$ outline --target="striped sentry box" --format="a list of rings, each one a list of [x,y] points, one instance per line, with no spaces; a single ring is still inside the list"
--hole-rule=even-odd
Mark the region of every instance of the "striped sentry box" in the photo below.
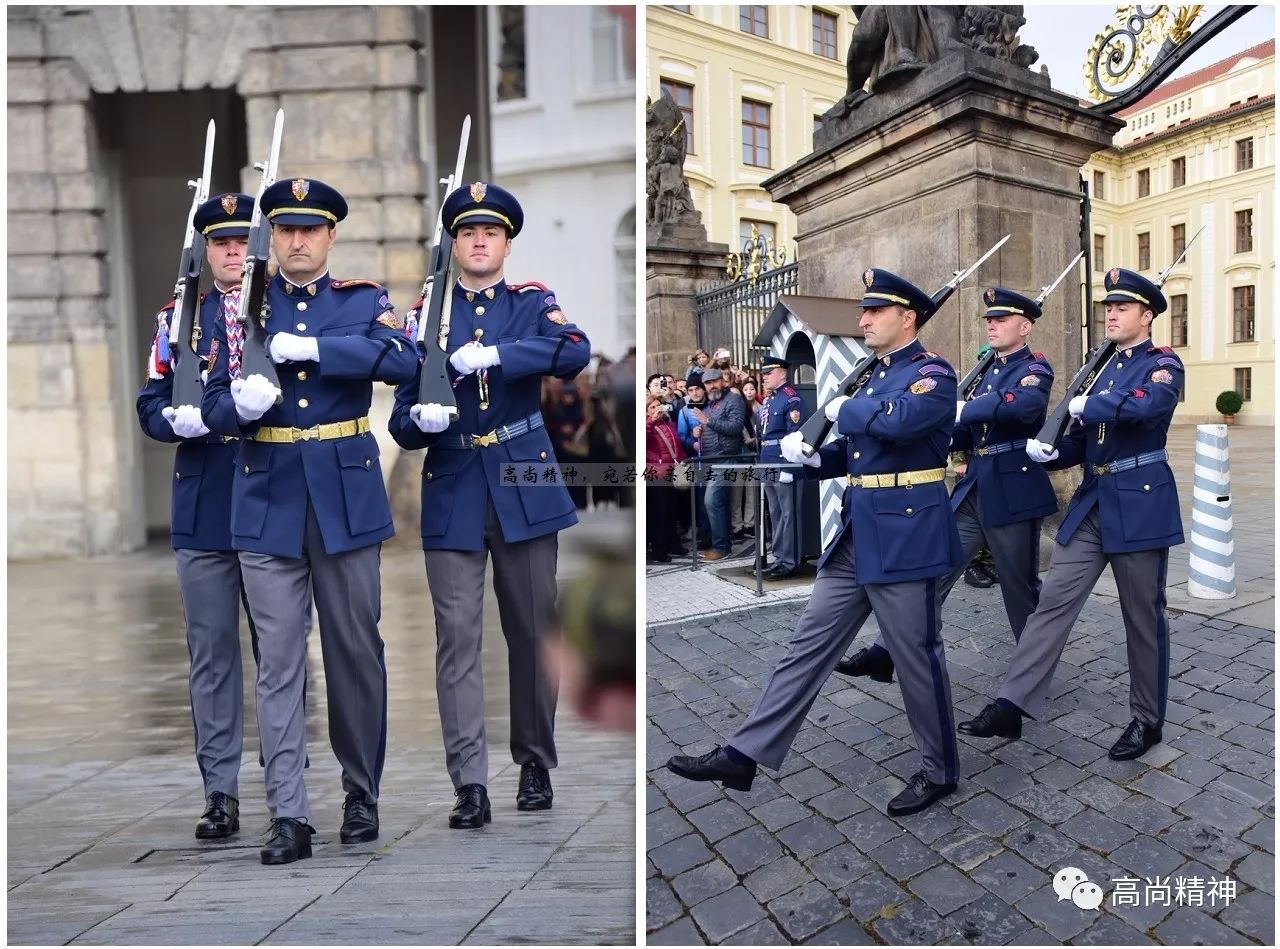
[[[1230,471],[1227,426],[1222,424],[1203,424],[1197,426],[1194,467],[1192,525],[1188,580],[1188,591],[1191,597],[1206,599],[1224,599],[1236,596],[1233,530],[1230,491]]]

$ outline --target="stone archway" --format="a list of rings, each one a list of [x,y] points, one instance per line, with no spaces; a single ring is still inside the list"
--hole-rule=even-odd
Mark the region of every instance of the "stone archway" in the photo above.
[[[114,93],[177,92],[202,88],[233,89],[244,99],[249,161],[241,171],[240,188],[254,191],[257,178],[250,165],[266,151],[275,108],[286,108],[283,173],[322,178],[346,194],[351,211],[333,255],[333,272],[383,281],[401,312],[414,300],[423,277],[433,209],[438,202],[427,135],[435,111],[426,92],[433,41],[433,14],[415,7],[10,7],[8,9],[9,232],[9,552],[20,557],[110,553],[134,549],[142,543],[139,489],[132,480],[139,436],[131,404],[145,350],[130,331],[132,301],[122,280],[120,231],[112,205],[111,170],[96,135],[98,96]],[[462,92],[487,101],[479,70],[459,84]],[[439,40],[484,48],[472,38],[454,35]],[[384,418],[391,390],[377,386]],[[485,27],[479,14],[469,24],[477,36]],[[397,452],[388,442],[384,460],[388,469]]]

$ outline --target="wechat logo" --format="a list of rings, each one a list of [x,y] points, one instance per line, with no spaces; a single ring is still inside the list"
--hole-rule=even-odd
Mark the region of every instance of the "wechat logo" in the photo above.
[[[1059,902],[1070,899],[1079,909],[1097,910],[1103,901],[1102,889],[1090,881],[1082,870],[1072,867],[1067,867],[1057,872],[1053,878],[1053,887]]]

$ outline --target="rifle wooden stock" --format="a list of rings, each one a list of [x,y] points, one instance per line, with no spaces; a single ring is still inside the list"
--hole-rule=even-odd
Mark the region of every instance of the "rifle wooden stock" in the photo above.
[[[987,350],[961,381],[958,388],[962,400],[966,401],[971,398],[977,385],[980,381],[983,374],[993,361],[996,355],[994,348]]]
[[[1062,400],[1048,416],[1036,438],[1039,442],[1056,447],[1070,423],[1069,403],[1075,397],[1086,394],[1092,387],[1100,371],[1115,352],[1116,346],[1114,342],[1107,340],[1095,350],[1092,356],[1078,371],[1070,383]]]
[[[439,241],[433,251],[432,272],[423,288],[424,312],[419,316],[422,321],[420,335],[424,357],[420,378],[419,404],[437,403],[445,407],[453,418],[458,417],[456,398],[449,377],[446,351],[449,314],[452,302],[452,256],[453,239],[446,230],[442,230]]]
[[[196,333],[199,302],[198,286],[201,273],[204,248],[204,239],[196,233],[189,245],[184,247],[181,258],[179,276],[175,293],[175,305],[172,319],[177,321],[178,331],[172,367],[172,389],[171,404],[175,409],[182,405],[200,406],[202,391],[200,360],[196,348],[199,337]]]

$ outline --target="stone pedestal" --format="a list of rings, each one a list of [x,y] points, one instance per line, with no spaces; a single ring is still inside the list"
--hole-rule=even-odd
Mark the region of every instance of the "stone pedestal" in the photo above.
[[[706,241],[705,228],[700,225],[650,225],[646,237],[646,375],[661,371],[681,375],[689,357],[698,347],[695,320],[695,297],[699,289],[707,283],[724,279],[724,264],[729,250],[728,245]]]
[[[861,296],[861,274],[871,266],[885,267],[933,293],[1008,233],[1011,239],[970,278],[920,332],[924,345],[948,358],[962,376],[986,341],[981,292],[995,284],[1036,296],[1080,249],[1079,170],[1092,153],[1107,146],[1124,122],[1082,109],[1073,98],[1051,90],[1048,78],[968,50],[948,56],[906,86],[870,98],[845,118],[829,114],[810,155],[762,183],[774,200],[789,206],[798,218],[799,293],[820,296]],[[1081,278],[1070,274],[1047,300],[1032,337],[1032,349],[1044,352],[1057,374],[1050,405],[1055,404],[1081,361]],[[1055,486],[1063,502],[1073,489],[1074,473],[1055,474]]]
[[[1092,153],[1107,146],[1123,122],[1081,109],[1073,98],[1051,90],[1048,79],[973,51],[961,51],[942,60],[904,87],[870,98],[845,118],[830,118],[815,137],[816,151],[763,183],[775,201],[788,205],[797,215],[801,294],[836,297],[861,295],[861,274],[870,266],[888,267],[931,293],[947,282],[956,270],[967,267],[1007,233],[1011,239],[964,284],[920,334],[926,346],[945,355],[962,374],[972,365],[985,338],[980,296],[984,286],[1000,285],[1034,295],[1056,277],[1080,248],[1079,169]],[[1057,372],[1056,397],[1081,361],[1079,279],[1068,276],[1047,301],[1033,337],[1033,348],[1045,352]]]

